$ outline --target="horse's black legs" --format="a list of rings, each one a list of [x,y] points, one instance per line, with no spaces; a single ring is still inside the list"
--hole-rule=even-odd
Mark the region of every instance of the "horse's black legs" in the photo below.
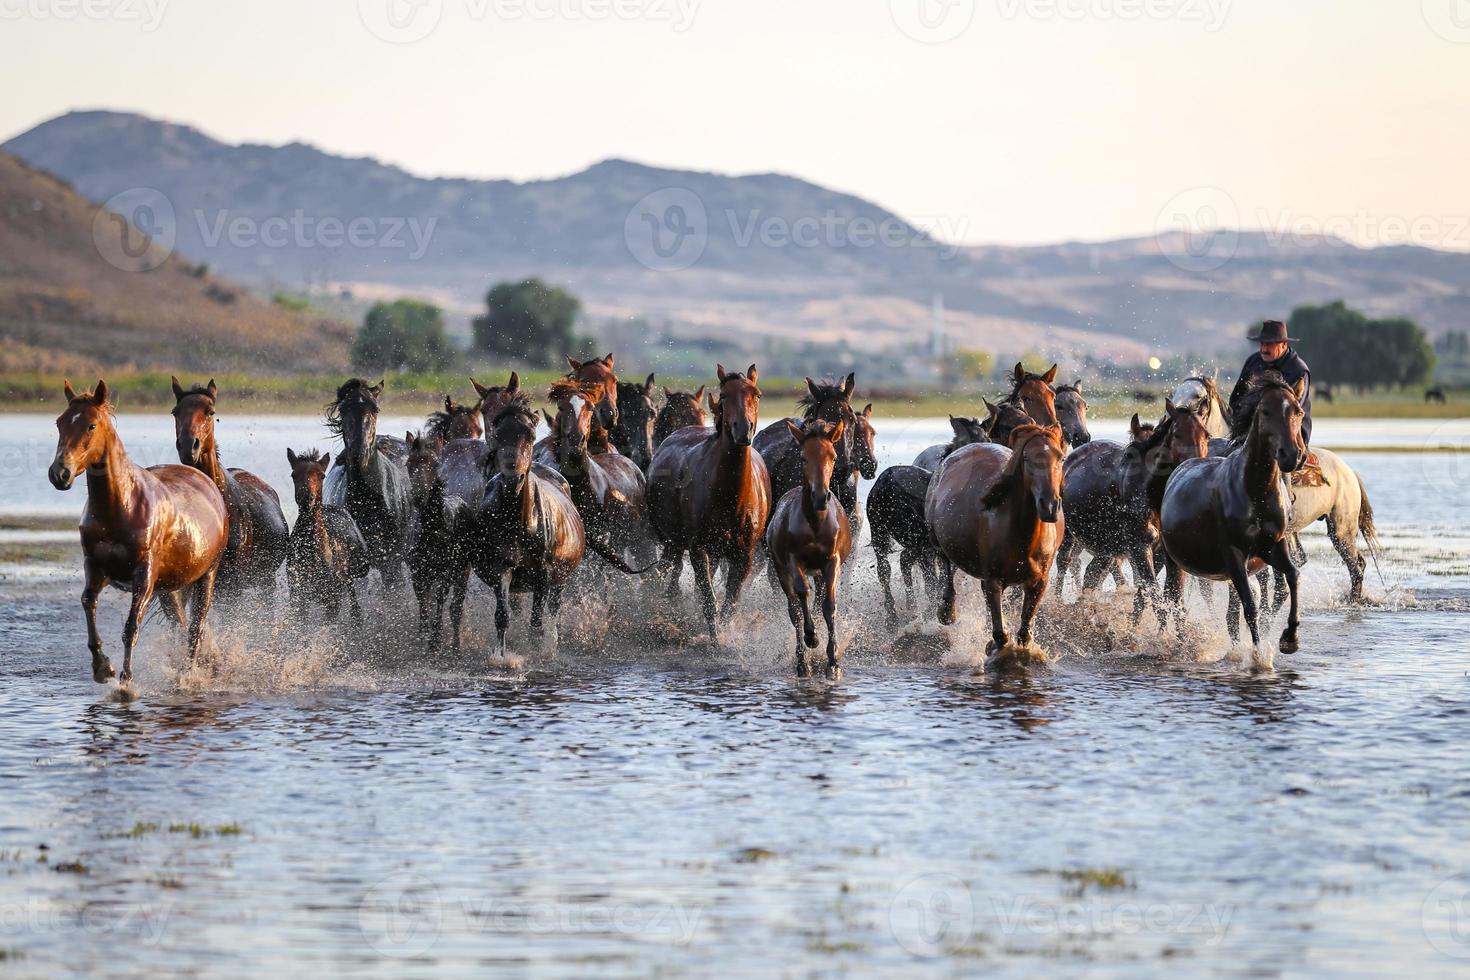
[[[1161,599],[1157,578],[1157,570],[1154,564],[1152,548],[1147,542],[1136,545],[1130,558],[1136,589],[1134,602],[1133,623],[1135,627],[1140,623],[1146,602],[1153,604],[1161,632],[1167,625],[1167,611]]]
[[[956,620],[956,594],[954,582],[954,571],[953,564],[945,557],[941,555],[939,559],[940,567],[940,593],[938,607],[938,620],[943,625],[953,625]]]
[[[459,657],[461,650],[461,627],[464,607],[466,599],[470,569],[467,564],[457,571],[450,602],[451,651],[454,656]]]
[[[1002,606],[1003,586],[998,582],[987,579],[981,581],[989,614],[992,632],[992,640],[989,652],[999,654],[1010,641],[1006,633]]]
[[[892,571],[886,544],[881,549],[876,541],[874,545],[877,573],[884,595],[884,603],[888,622],[891,626],[898,622],[897,610],[891,587],[891,579]],[[905,572],[905,579],[911,591],[912,587],[910,566],[904,566],[904,555],[900,555],[901,570]]]
[[[1289,593],[1290,601],[1287,626],[1280,636],[1279,646],[1282,653],[1295,653],[1299,647],[1297,632],[1299,625],[1298,590],[1298,575],[1297,570],[1284,542],[1278,542],[1271,557],[1271,565],[1276,569],[1279,576],[1285,580]]]
[[[164,592],[157,596],[166,617],[177,626],[186,626],[186,614],[182,595],[178,592]]]
[[[751,560],[742,556],[730,558],[726,566],[725,601],[720,611],[721,618],[728,621],[733,614],[751,570]]]
[[[718,643],[718,624],[716,614],[716,602],[713,589],[711,561],[709,554],[701,549],[691,549],[689,555],[704,615],[706,619],[712,643]]]
[[[510,585],[511,571],[507,569],[494,577],[493,588],[496,602],[495,621],[497,636],[495,658],[503,661],[506,657],[506,643],[505,639],[510,620],[508,601]]]
[[[1250,576],[1246,569],[1244,556],[1233,550],[1230,556],[1230,571],[1232,583],[1245,617],[1251,635],[1253,646],[1259,648],[1260,642],[1259,635],[1257,606],[1251,587]],[[1238,629],[1232,631],[1232,642],[1238,637]],[[1232,614],[1231,618],[1232,624],[1234,619]]]
[[[829,675],[835,675],[838,671],[837,632],[836,620],[837,600],[842,567],[841,557],[830,560],[823,570],[822,610],[827,630],[827,668]]]
[[[1016,638],[1018,645],[1027,647],[1032,641],[1031,628],[1040,602],[1043,598],[1047,590],[1049,580],[1044,577],[1038,582],[1025,585],[1021,621]]]
[[[664,547],[662,562],[667,568],[668,580],[665,596],[671,600],[676,599],[679,595],[679,580],[682,574],[683,566],[683,551],[677,546],[671,544]]]
[[[197,656],[201,644],[207,615],[213,602],[218,571],[218,564],[194,584],[190,605],[190,621],[188,633],[188,651],[191,665]],[[129,669],[124,672],[130,675]]]

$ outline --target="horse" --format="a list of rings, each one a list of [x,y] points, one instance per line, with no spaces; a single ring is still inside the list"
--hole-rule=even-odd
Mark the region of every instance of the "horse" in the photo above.
[[[547,397],[557,405],[557,414],[551,421],[555,466],[566,480],[589,538],[620,554],[633,550],[643,552],[653,547],[645,512],[646,484],[643,471],[628,457],[616,452],[593,453],[594,430],[602,429],[595,421],[596,408],[605,395],[602,385],[563,379],[551,384]]]
[[[288,448],[286,452],[299,515],[288,541],[286,564],[287,581],[292,602],[299,622],[306,623],[309,601],[323,604],[327,622],[337,622],[343,595],[347,597],[353,622],[361,625],[362,615],[354,579],[366,579],[369,572],[367,545],[350,514],[345,509],[323,503],[323,487],[332,457],[314,451],[298,454]]]
[[[832,479],[836,494],[848,517],[854,538],[860,533],[862,517],[858,497],[857,443],[859,428],[850,400],[855,387],[855,373],[850,373],[841,381],[815,381],[809,377],[805,379],[807,391],[797,403],[803,411],[801,422],[822,421],[832,424],[843,423],[842,440],[836,447],[836,457]],[[801,484],[805,465],[799,442],[791,435],[793,419],[783,419],[765,427],[755,437],[753,445],[764,461],[770,477],[772,500],[778,500]]]
[[[868,495],[866,508],[871,528],[871,542],[876,558],[878,576],[884,592],[885,607],[889,623],[897,624],[898,616],[891,588],[891,568],[889,557],[896,542],[901,549],[899,565],[906,586],[912,595],[913,587],[912,569],[917,565],[923,576],[926,592],[933,598],[937,571],[937,555],[924,517],[925,499],[932,472],[917,465],[894,465],[878,475]]]
[[[105,381],[100,380],[93,391],[79,393],[64,381],[68,406],[57,418],[58,444],[47,478],[57,490],[68,491],[79,474],[86,474],[87,498],[79,524],[85,578],[81,602],[86,619],[94,682],[103,683],[115,675],[96,628],[96,609],[100,591],[109,584],[132,592],[131,604],[123,631],[124,659],[119,681],[131,681],[133,649],[151,598],[158,593],[171,620],[183,623],[182,591],[189,591],[188,653],[191,660],[198,654],[218,572],[229,543],[229,517],[224,498],[211,478],[192,466],[166,464],[144,468],[130,461],[114,423],[114,410]]]
[[[468,553],[474,572],[495,591],[496,660],[506,662],[506,634],[509,624],[509,597],[512,592],[532,593],[531,628],[534,635],[544,634],[544,617],[548,612],[555,625],[565,584],[582,561],[586,548],[585,528],[564,482],[553,472],[532,464],[537,418],[524,395],[519,395],[492,420],[484,473],[487,483],[474,520]]]
[[[642,384],[631,382],[617,382],[617,423],[610,435],[612,445],[624,456],[629,459],[645,474],[652,459],[654,448],[654,427],[658,411],[654,401],[655,390],[655,374],[650,373]]]
[[[1067,446],[1074,449],[1090,443],[1092,438],[1087,423],[1087,411],[1088,405],[1082,394],[1082,380],[1078,379],[1069,385],[1065,384],[1055,386],[1055,411],[1063,432],[1064,441]]]
[[[370,563],[381,575],[385,589],[396,589],[401,583],[407,551],[406,537],[411,511],[405,445],[402,459],[384,450],[375,432],[384,382],[372,386],[358,377],[342,383],[327,410],[326,427],[342,439],[344,448],[330,468],[324,488],[326,502],[343,508],[352,516],[367,544]]]
[[[723,614],[727,618],[738,601],[765,530],[771,503],[771,483],[763,457],[752,446],[761,394],[754,363],[744,374],[717,366],[719,401],[709,396],[715,419],[715,428],[686,426],[668,437],[656,453],[648,474],[648,506],[653,526],[664,547],[663,562],[670,570],[670,593],[676,593],[683,553],[689,553],[712,642],[718,642],[718,622],[712,580],[714,562],[726,563],[726,597]]]
[[[1039,375],[1026,371],[1020,361],[1013,368],[1011,393],[1003,399],[1002,404],[1018,405],[1035,425],[1046,426],[1059,423],[1056,407],[1056,390],[1053,385],[1059,367],[1054,363],[1045,373]],[[991,440],[1009,446],[1010,431],[1001,429],[997,426],[992,428]]]
[[[566,377],[572,380],[600,385],[604,391],[604,399],[598,404],[597,417],[602,427],[610,433],[616,429],[619,417],[617,391],[618,380],[614,372],[615,356],[611,352],[602,358],[580,361],[566,354],[566,360],[571,370]]]
[[[1057,562],[1064,575],[1077,548],[1085,547],[1093,556],[1080,587],[1084,591],[1094,590],[1122,558],[1130,561],[1135,584],[1134,625],[1140,621],[1146,601],[1152,601],[1162,629],[1167,623],[1167,609],[1159,599],[1154,554],[1158,544],[1157,506],[1169,476],[1184,460],[1204,457],[1208,452],[1208,441],[1201,418],[1193,409],[1178,407],[1166,399],[1164,421],[1144,438],[1136,414],[1133,419],[1134,440],[1126,446],[1107,441],[1092,442],[1070,453],[1064,463],[1063,509],[1068,519]]]
[[[1268,564],[1285,577],[1291,597],[1287,625],[1279,640],[1283,654],[1298,650],[1298,577],[1285,543],[1290,527],[1290,503],[1283,475],[1300,468],[1308,454],[1300,432],[1303,415],[1299,400],[1306,395],[1306,378],[1292,386],[1270,371],[1253,380],[1236,406],[1231,421],[1231,437],[1244,440],[1243,447],[1226,457],[1212,456],[1183,463],[1169,480],[1161,502],[1160,525],[1164,544],[1172,565],[1195,576],[1232,582],[1252,636],[1255,667],[1269,668],[1269,658],[1261,654],[1256,604],[1250,588],[1249,575]],[[1170,599],[1179,602],[1178,574],[1171,574],[1168,590]],[[1238,622],[1233,613],[1226,616],[1232,640],[1238,639]]]
[[[701,385],[694,393],[674,391],[664,386],[665,403],[658,413],[655,423],[653,437],[653,447],[655,452],[672,433],[687,426],[707,426],[707,416],[703,406],[705,386]]]
[[[1441,404],[1447,404],[1447,399],[1446,394],[1443,388],[1438,386],[1426,389],[1424,399],[1426,404],[1436,403]]]
[[[1062,465],[1065,449],[1059,424],[1018,426],[1011,434],[1010,448],[986,444],[972,444],[953,453],[933,476],[925,499],[925,519],[940,554],[940,586],[939,620],[944,626],[956,623],[955,566],[981,580],[989,611],[992,639],[986,650],[998,658],[1005,655],[1010,642],[1002,611],[1002,595],[1007,586],[1020,585],[1025,593],[1016,642],[1023,649],[1031,645],[1031,628],[1039,604],[1047,589],[1052,562],[1065,530],[1062,506]]]
[[[520,394],[520,380],[517,372],[512,371],[506,386],[483,386],[471,376],[470,381],[477,394],[481,435],[470,438],[452,439],[441,449],[439,466],[446,494],[462,499],[470,506],[472,514],[478,507],[485,485],[483,470],[488,448],[482,437],[484,432],[489,431],[491,421]]]
[[[836,675],[838,668],[836,617],[841,567],[853,550],[854,540],[843,505],[831,489],[838,448],[842,443],[846,423],[839,420],[835,424],[813,419],[799,427],[787,419],[789,434],[799,447],[802,463],[802,483],[786,492],[774,506],[766,532],[767,549],[788,602],[788,612],[796,634],[796,671],[803,676],[807,673],[805,648],[815,648],[818,642],[811,614],[808,574],[818,576],[823,615],[827,629],[827,672]]]
[[[964,446],[989,441],[989,423],[994,417],[994,412],[984,423],[977,418],[949,415],[949,422],[954,436],[948,444],[937,444],[926,448],[916,455],[912,465],[930,472],[934,471],[945,458],[956,450]],[[994,408],[987,402],[987,408]]]
[[[429,414],[423,432],[426,440],[441,447],[455,440],[483,440],[484,430],[481,411],[483,399],[472,404],[455,402],[447,393],[444,397],[444,409]],[[412,453],[412,445],[407,447]]]
[[[418,608],[418,634],[420,643],[432,654],[441,649],[444,607],[449,602],[452,655],[459,656],[462,617],[470,573],[467,551],[473,513],[463,498],[447,494],[441,472],[437,440],[429,435],[419,436],[410,432],[404,437],[409,449],[407,465],[413,514],[408,536],[407,562]],[[479,422],[479,412],[470,409],[470,417]]]
[[[1073,541],[1070,535],[1064,535],[1063,540],[1058,552],[1057,565],[1057,573],[1060,577],[1059,589],[1064,587],[1068,577],[1075,569],[1077,577],[1079,593],[1083,589],[1084,574],[1081,567],[1082,548]],[[1134,413],[1130,422],[1130,445],[1145,444],[1157,429],[1154,423],[1141,421],[1138,414]],[[1120,588],[1125,584],[1122,572],[1122,559],[1116,559],[1110,562],[1109,571],[1114,582]]]
[[[278,570],[284,561],[289,531],[277,493],[268,483],[246,470],[221,466],[216,438],[216,407],[218,390],[213,378],[204,386],[196,385],[186,390],[175,376],[171,380],[176,403],[172,413],[175,422],[176,449],[180,463],[197,468],[213,481],[224,499],[229,518],[229,542],[217,576],[216,591],[220,597],[234,597],[250,587],[274,591]]]
[[[1197,375],[1185,379],[1175,386],[1169,398],[1174,405],[1195,411],[1202,418],[1208,437],[1214,439],[1224,438],[1228,431],[1228,407],[1223,396],[1219,390],[1216,378]]]

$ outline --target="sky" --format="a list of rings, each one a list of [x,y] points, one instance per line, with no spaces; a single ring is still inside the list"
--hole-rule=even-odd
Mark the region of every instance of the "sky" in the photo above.
[[[423,175],[531,179],[567,174],[609,157],[722,173],[783,172],[872,200],[953,242],[1019,244],[1132,237],[1210,221],[1290,237],[1325,230],[1361,244],[1404,243],[1470,249],[1470,0],[250,0],[0,0],[0,139],[73,108],[114,108],[190,124],[226,142],[308,142],[334,153],[372,156]]]

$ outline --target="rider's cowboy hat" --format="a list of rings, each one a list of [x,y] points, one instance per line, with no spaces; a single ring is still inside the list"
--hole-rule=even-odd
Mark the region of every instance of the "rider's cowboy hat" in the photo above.
[[[1265,343],[1298,342],[1300,338],[1288,337],[1286,324],[1278,320],[1265,320],[1260,329],[1249,335],[1249,340],[1254,343]]]

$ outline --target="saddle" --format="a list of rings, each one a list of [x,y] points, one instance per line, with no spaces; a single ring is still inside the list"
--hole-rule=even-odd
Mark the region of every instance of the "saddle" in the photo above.
[[[1309,452],[1307,459],[1303,465],[1289,475],[1289,486],[1294,487],[1320,487],[1329,486],[1315,453]]]

